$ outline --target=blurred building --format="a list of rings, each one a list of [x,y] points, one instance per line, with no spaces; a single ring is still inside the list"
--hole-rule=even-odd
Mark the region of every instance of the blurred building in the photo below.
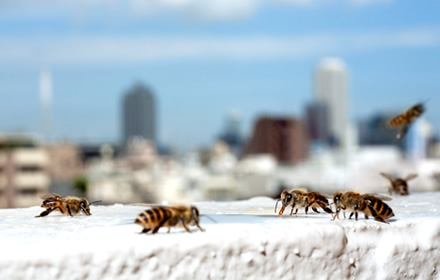
[[[331,142],[331,136],[329,126],[329,115],[328,104],[323,102],[314,102],[309,104],[306,108],[305,119],[307,126],[310,140],[324,144]]]
[[[227,116],[225,121],[225,125],[223,133],[219,136],[219,140],[220,140],[227,144],[233,153],[237,155],[240,154],[243,142],[240,130],[241,124],[241,120],[240,115],[238,111],[231,111]]]
[[[122,118],[123,142],[125,147],[132,140],[136,138],[144,139],[156,142],[156,104],[152,92],[141,84],[137,84],[126,93],[123,99],[122,110]]]
[[[349,125],[348,100],[347,77],[346,66],[339,58],[324,58],[317,67],[316,73],[315,88],[317,100],[328,105],[329,115],[329,122],[330,132],[341,146],[347,146]]]
[[[363,120],[358,123],[359,133],[359,144],[363,146],[369,145],[368,146],[372,145],[377,146],[389,145],[398,146],[401,150],[403,148],[404,141],[397,141],[396,137],[398,130],[387,127],[387,122],[395,116],[394,114],[377,113]]]
[[[72,143],[64,142],[54,143],[49,144],[44,147],[49,158],[47,170],[51,180],[50,192],[53,192],[62,195],[84,195],[74,188],[74,182],[84,174],[84,165],[81,156],[81,151],[79,147]]]
[[[22,135],[0,135],[0,207],[4,208],[37,206],[41,204],[41,200],[40,195],[48,193],[50,182],[50,178],[47,170],[49,159],[48,155],[45,149],[41,147],[30,137]]]
[[[294,118],[282,118],[262,117],[256,122],[253,133],[244,150],[244,156],[255,154],[270,154],[282,164],[295,164],[306,159],[308,155],[308,148],[309,142],[306,129],[301,121]]]
[[[429,145],[432,140],[433,136],[433,127],[426,119],[422,118],[415,121],[410,127],[405,138],[405,148],[406,154],[410,159],[417,160],[423,159],[428,157],[428,151]]]

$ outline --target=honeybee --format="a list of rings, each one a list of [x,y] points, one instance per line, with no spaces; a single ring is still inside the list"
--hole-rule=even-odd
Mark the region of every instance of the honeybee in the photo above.
[[[403,126],[401,130],[397,135],[396,137],[397,139],[401,139],[406,133],[411,123],[417,119],[424,111],[424,107],[422,102],[411,107],[402,113],[392,119],[387,123],[388,127],[395,128],[393,127]]]
[[[356,191],[347,191],[343,192],[335,192],[333,196],[333,202],[335,206],[335,215],[333,216],[333,220],[337,217],[339,220],[339,213],[342,209],[343,211],[344,218],[347,218],[345,217],[345,213],[346,211],[342,208],[344,204],[344,200],[345,202],[349,197],[354,196],[358,196],[362,195],[358,192]]]
[[[326,213],[332,213],[332,211],[329,207],[329,204],[327,199],[327,195],[317,192],[308,192],[303,189],[294,189],[290,191],[283,191],[280,198],[277,202],[280,200],[282,201],[282,207],[278,214],[281,216],[288,205],[292,207],[290,215],[292,215],[294,210],[296,215],[300,208],[305,208],[305,214],[309,213],[308,212],[308,208],[311,207],[316,213],[320,213],[317,208],[318,207],[322,208]],[[276,208],[277,204],[276,204],[275,209],[276,213]]]
[[[342,210],[346,211],[351,212],[349,219],[354,215],[356,220],[358,220],[358,213],[363,212],[366,220],[371,216],[377,221],[387,223],[389,223],[384,220],[394,216],[394,214],[390,206],[389,206],[382,200],[391,200],[391,198],[384,196],[372,194],[361,194],[358,192],[352,191],[348,191],[343,193],[339,192],[334,194],[334,202],[336,206],[336,212],[333,218],[333,220],[337,217],[339,220],[339,211]]]
[[[46,216],[55,210],[60,212],[65,215],[68,215],[72,217],[79,214],[81,212],[88,216],[91,215],[89,206],[94,203],[101,202],[100,200],[89,203],[87,199],[78,197],[70,196],[64,198],[59,195],[55,194],[48,194],[41,197],[44,201],[42,202],[41,207],[46,208],[46,210],[40,213],[40,215],[34,217],[42,217]]]
[[[171,227],[176,227],[180,226],[184,228],[187,232],[192,233],[188,227],[188,226],[195,225],[200,231],[204,231],[199,224],[200,218],[200,214],[198,209],[194,206],[187,206],[180,205],[176,206],[159,206],[153,207],[144,211],[137,216],[135,223],[143,227],[143,230],[139,233],[146,233],[152,230],[152,234],[154,234],[162,227],[168,227],[168,232],[170,232]]]
[[[388,189],[389,194],[391,194],[394,192],[401,195],[407,195],[409,194],[407,181],[414,179],[418,175],[413,173],[406,176],[404,179],[400,178],[395,178],[389,174],[385,173],[380,173],[383,177],[387,178],[390,182],[390,185]]]
[[[379,216],[380,216],[384,219],[388,219],[394,216],[394,214],[392,208],[387,204],[383,201],[388,201],[393,200],[389,197],[380,195],[367,194],[362,195],[362,196],[365,200],[369,202],[369,203]],[[373,213],[368,213],[368,211],[364,213],[365,217],[367,220],[369,216],[373,216],[374,217]]]
[[[276,214],[277,209],[277,205],[280,200],[282,202],[282,206],[278,214],[279,214],[281,217],[286,207],[287,208],[288,206],[292,206],[292,210],[290,214],[291,215],[292,215],[295,205],[295,201],[298,195],[301,195],[307,193],[307,190],[303,189],[294,189],[287,191],[288,190],[283,190],[280,196],[280,199],[277,200],[274,210]]]

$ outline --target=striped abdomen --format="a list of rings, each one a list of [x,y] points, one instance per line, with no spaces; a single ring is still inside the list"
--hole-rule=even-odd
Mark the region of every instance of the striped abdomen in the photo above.
[[[372,199],[368,199],[372,207],[380,217],[386,219],[390,218],[394,216],[394,214],[390,206],[389,207],[386,203],[379,199],[375,199],[371,198]]]
[[[169,208],[163,207],[155,207],[151,208],[144,211],[138,215],[135,221],[135,223],[140,225],[144,227],[146,229],[153,229],[157,227],[168,226],[168,224],[167,220],[169,220],[173,213],[172,212]]]

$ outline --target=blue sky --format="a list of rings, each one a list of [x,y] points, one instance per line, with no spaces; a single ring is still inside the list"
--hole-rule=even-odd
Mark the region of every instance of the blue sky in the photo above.
[[[304,104],[313,100],[313,73],[319,61],[326,56],[338,56],[346,63],[349,73],[350,109],[353,122],[377,112],[398,112],[416,103],[429,99],[425,116],[438,132],[440,125],[440,65],[440,1],[352,0],[280,0],[276,1],[262,0],[144,0],[85,0],[67,1],[45,0],[8,0],[0,2],[0,131],[17,131],[40,132],[39,78],[42,67],[50,70],[53,79],[52,138],[79,141],[104,141],[115,142],[120,139],[120,103],[123,93],[137,82],[142,82],[153,90],[158,101],[158,114],[159,138],[164,142],[184,149],[211,143],[223,128],[226,114],[233,109],[241,112],[243,133],[248,133],[257,117],[262,114],[302,116]]]

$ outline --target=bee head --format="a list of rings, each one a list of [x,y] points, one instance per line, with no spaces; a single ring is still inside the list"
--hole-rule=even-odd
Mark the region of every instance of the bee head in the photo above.
[[[83,213],[88,216],[91,215],[88,201],[86,199],[82,199],[80,202],[80,208]]]
[[[192,206],[191,207],[192,218],[196,221],[199,222],[200,218],[200,214],[198,209],[196,208],[198,207]]]
[[[335,194],[334,192],[333,198],[333,202],[335,205],[339,205],[341,201],[341,199],[342,193],[340,192],[336,192]]]
[[[399,191],[400,195],[407,195],[409,194],[408,190],[408,186],[406,182],[403,182],[399,187]]]
[[[285,207],[287,206],[293,201],[294,197],[292,194],[287,191],[283,191],[281,194],[281,200],[284,208]]]

